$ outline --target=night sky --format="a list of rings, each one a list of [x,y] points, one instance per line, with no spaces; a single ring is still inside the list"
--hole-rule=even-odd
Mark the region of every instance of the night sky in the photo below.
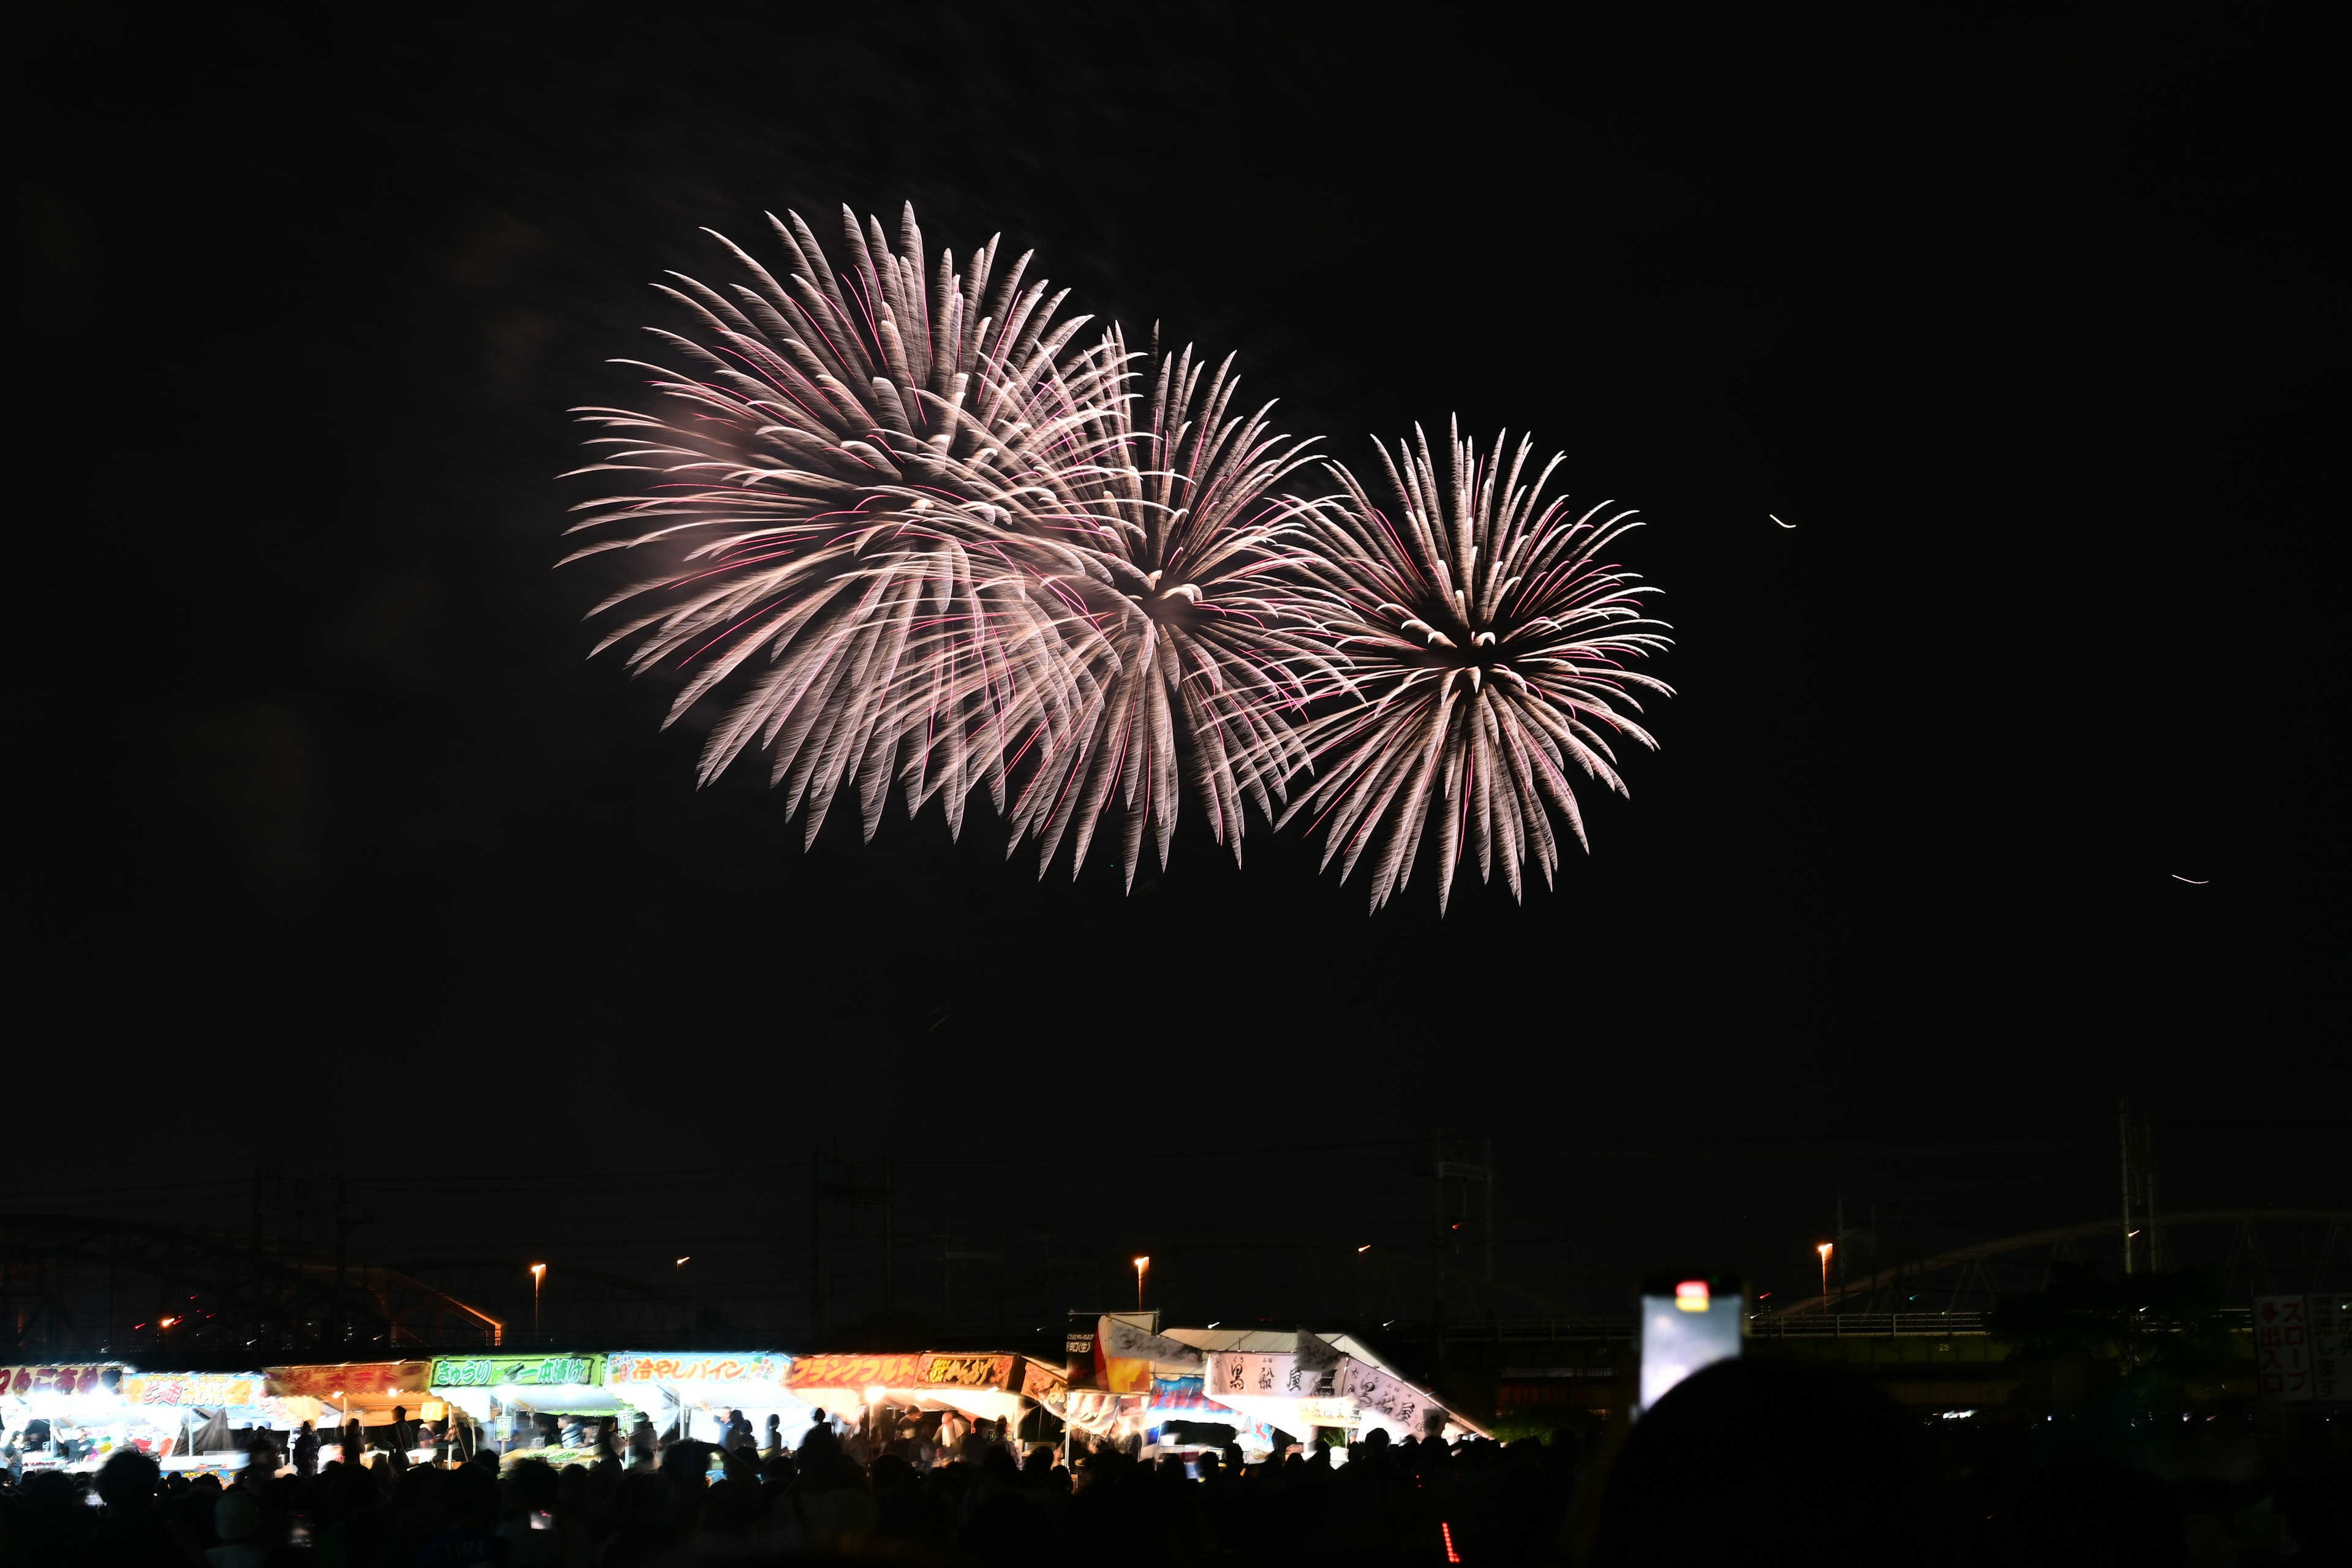
[[[11,1207],[238,1221],[257,1163],[350,1175],[377,1209],[375,1258],[567,1262],[654,1277],[691,1250],[736,1322],[793,1348],[811,1149],[900,1165],[908,1289],[939,1289],[938,1236],[1017,1260],[1012,1310],[1113,1304],[1126,1257],[1150,1250],[1178,1319],[1358,1310],[1339,1260],[1360,1242],[1425,1258],[1433,1134],[1498,1139],[1504,1271],[1534,1301],[1612,1307],[1641,1263],[1696,1256],[1801,1289],[1839,1194],[1919,1247],[2098,1218],[2113,1210],[2116,1099],[2150,1108],[2173,1206],[2346,1205],[2340,776],[2341,489],[2317,477],[2345,347],[2320,47],[2293,11],[2180,23],[2145,15],[1722,26],[1427,6],[1183,6],[494,7],[303,17],[54,12],[16,54],[35,112],[12,160],[18,571],[20,961],[5,1142]],[[594,569],[554,570],[580,452],[570,406],[630,401],[663,270],[724,271],[708,225],[767,253],[762,211],[895,213],[911,198],[933,247],[1030,249],[1078,310],[1238,355],[1245,391],[1360,468],[1374,434],[1533,429],[1578,497],[1642,507],[1624,562],[1664,587],[1675,698],[1552,891],[1463,886],[1441,920],[1428,871],[1375,917],[1300,837],[1252,830],[1244,869],[1188,819],[1165,874],[1007,860],[995,825],[895,816],[869,846],[838,811],[813,852],[751,770],[697,791],[695,729],[658,730],[669,689],[588,657]],[[1426,1272],[1398,1265],[1366,1310],[1425,1310]],[[879,1271],[845,1253],[845,1313]]]

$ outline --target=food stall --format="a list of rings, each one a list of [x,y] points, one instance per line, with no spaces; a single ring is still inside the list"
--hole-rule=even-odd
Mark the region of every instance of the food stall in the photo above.
[[[1438,1431],[1450,1442],[1485,1431],[1458,1414],[1445,1410],[1429,1392],[1409,1382],[1350,1335],[1289,1331],[1171,1329],[1167,1336],[1199,1348],[1206,1357],[1203,1394],[1258,1422],[1304,1439],[1318,1427],[1344,1430],[1351,1442],[1373,1428],[1385,1429],[1391,1440]]]
[[[797,1399],[862,1424],[866,1413],[877,1406],[926,1411],[953,1410],[975,1418],[1017,1424],[1026,1409],[1036,1407],[1060,1378],[1058,1369],[1044,1368],[1034,1380],[1027,1373],[1032,1362],[1018,1353],[919,1352],[870,1354],[832,1354],[796,1358],[785,1374],[785,1387]]]
[[[282,1404],[293,1420],[311,1422],[321,1443],[321,1463],[341,1458],[340,1430],[354,1421],[381,1438],[399,1409],[415,1423],[442,1421],[449,1407],[430,1394],[431,1362],[414,1360],[276,1366],[265,1369],[266,1394]]]
[[[74,1468],[91,1454],[110,1450],[114,1434],[123,1423],[120,1384],[127,1370],[121,1363],[0,1366],[0,1430],[15,1437],[26,1472]]]
[[[429,1374],[429,1394],[471,1416],[503,1453],[528,1450],[554,1463],[594,1457],[593,1449],[541,1447],[536,1443],[539,1415],[627,1418],[635,1409],[605,1384],[605,1357],[602,1354],[498,1354],[436,1357]]]
[[[708,1442],[721,1443],[729,1412],[740,1409],[764,1443],[767,1416],[775,1415],[786,1447],[795,1446],[812,1424],[814,1406],[786,1386],[793,1358],[772,1352],[616,1352],[605,1357],[604,1386],[630,1407],[646,1415],[657,1431],[681,1426],[684,1436]]]
[[[244,1427],[268,1428],[282,1455],[289,1441],[289,1410],[267,1395],[265,1381],[259,1372],[216,1373],[127,1372],[120,1383],[122,1406],[121,1440],[158,1457],[164,1470],[228,1475],[244,1468],[248,1455],[231,1441],[231,1434]]]

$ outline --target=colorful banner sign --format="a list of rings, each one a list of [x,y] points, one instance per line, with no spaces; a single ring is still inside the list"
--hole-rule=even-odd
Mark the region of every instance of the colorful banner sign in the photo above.
[[[22,1398],[35,1394],[94,1394],[106,1391],[110,1373],[118,1380],[123,1370],[120,1363],[33,1366],[12,1366],[0,1369],[0,1393]]]
[[[1343,1369],[1338,1366],[1317,1368],[1295,1352],[1228,1352],[1210,1355],[1205,1391],[1210,1398],[1223,1400],[1235,1396],[1297,1399],[1336,1396],[1343,1394]]]
[[[606,1357],[605,1384],[609,1387],[628,1384],[714,1383],[733,1385],[782,1387],[793,1363],[790,1357],[764,1352],[742,1352],[728,1355],[664,1355],[626,1352]]]
[[[859,1390],[873,1387],[910,1392],[930,1387],[1011,1390],[1021,1358],[1011,1354],[958,1355],[929,1352],[878,1354],[830,1354],[793,1359],[783,1381],[790,1388],[837,1388]]]
[[[254,1374],[161,1373],[127,1375],[121,1382],[121,1394],[126,1404],[141,1406],[186,1407],[255,1406],[261,1394],[264,1380]]]
[[[267,1394],[278,1397],[303,1397],[354,1403],[382,1402],[402,1396],[422,1396],[429,1384],[432,1363],[423,1360],[273,1367],[265,1369]]]
[[[451,1388],[511,1386],[597,1385],[603,1382],[603,1355],[584,1356],[480,1356],[436,1358],[431,1366],[430,1387]]]

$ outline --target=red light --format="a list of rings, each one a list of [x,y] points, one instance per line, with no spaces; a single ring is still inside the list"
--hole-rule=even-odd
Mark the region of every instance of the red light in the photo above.
[[[1678,1283],[1675,1288],[1676,1307],[1686,1311],[1700,1312],[1709,1310],[1710,1291],[1705,1280],[1686,1280]]]
[[[1448,1563],[1459,1563],[1462,1560],[1455,1548],[1451,1532],[1450,1522],[1441,1521],[1441,1529],[1444,1540],[1445,1553],[1445,1559]]]

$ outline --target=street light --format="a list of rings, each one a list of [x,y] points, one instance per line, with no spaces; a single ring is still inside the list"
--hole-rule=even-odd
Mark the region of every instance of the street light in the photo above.
[[[543,1262],[529,1266],[533,1280],[533,1335],[535,1342],[539,1340],[541,1332],[541,1311],[540,1308],[541,1289],[547,1266]]]
[[[1829,1282],[1828,1279],[1830,1259],[1833,1247],[1832,1243],[1824,1242],[1816,1247],[1821,1261],[1822,1281],[1822,1299],[1825,1314],[1829,1309]]]
[[[1132,1261],[1137,1273],[1138,1289],[1137,1300],[1139,1312],[1143,1310],[1145,1273],[1151,1259],[1147,1256],[1136,1257]]]

